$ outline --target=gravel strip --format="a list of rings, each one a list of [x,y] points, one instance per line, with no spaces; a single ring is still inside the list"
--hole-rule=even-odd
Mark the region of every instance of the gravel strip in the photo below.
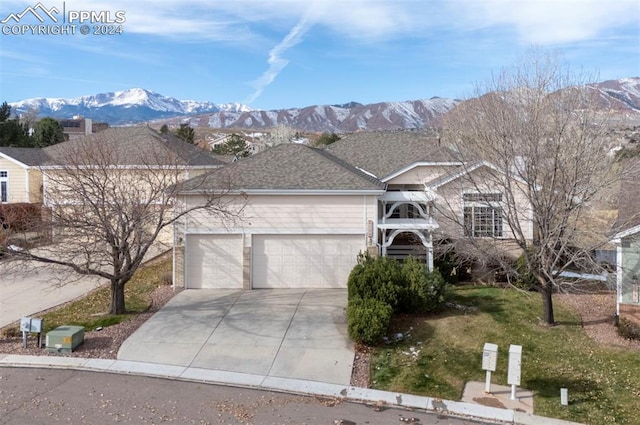
[[[609,346],[616,346],[631,349],[640,350],[640,341],[636,340],[630,340],[622,337],[617,333],[617,329],[614,325],[614,316],[616,309],[616,296],[615,292],[602,292],[598,293],[567,293],[555,295],[558,300],[578,312],[581,318],[582,325],[587,335],[598,343]]]

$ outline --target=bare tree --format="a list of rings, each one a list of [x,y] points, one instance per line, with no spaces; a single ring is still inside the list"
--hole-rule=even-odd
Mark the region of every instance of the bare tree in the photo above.
[[[533,51],[520,65],[503,71],[475,89],[474,98],[459,105],[445,118],[443,138],[457,153],[465,171],[462,185],[470,192],[453,207],[452,202],[440,206],[442,214],[455,221],[479,252],[499,258],[497,247],[504,247],[506,243],[496,243],[496,239],[514,241],[524,256],[528,273],[535,277],[535,287],[543,296],[543,319],[548,324],[554,324],[552,294],[559,283],[559,275],[569,267],[586,267],[592,265],[590,252],[606,241],[605,234],[594,232],[590,216],[594,206],[614,187],[620,176],[616,163],[606,155],[609,149],[607,115],[598,108],[596,93],[585,85],[588,81],[583,76],[573,73],[555,55]],[[465,202],[480,208],[464,207]]]
[[[111,289],[110,314],[123,314],[126,310],[124,289],[149,252],[164,243],[165,248],[173,245],[173,224],[185,215],[196,209],[204,209],[227,220],[234,220],[240,213],[223,200],[224,193],[206,197],[201,205],[187,207],[175,201],[182,183],[194,170],[189,161],[197,148],[177,140],[171,136],[160,136],[151,129],[133,129],[128,138],[138,137],[141,132],[155,141],[142,146],[125,143],[127,139],[116,138],[111,130],[87,139],[77,140],[50,147],[48,153],[56,159],[55,165],[43,167],[44,181],[44,225],[51,231],[53,243],[28,249],[5,246],[11,258],[61,265],[81,275],[95,275],[109,280]]]

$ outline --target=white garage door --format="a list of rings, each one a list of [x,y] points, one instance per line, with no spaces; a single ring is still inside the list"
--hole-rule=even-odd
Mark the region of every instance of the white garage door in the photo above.
[[[188,235],[186,241],[185,263],[186,273],[186,288],[242,288],[242,235]]]
[[[345,288],[350,271],[356,263],[358,253],[366,249],[363,235],[261,235],[253,237],[252,246],[252,288]]]

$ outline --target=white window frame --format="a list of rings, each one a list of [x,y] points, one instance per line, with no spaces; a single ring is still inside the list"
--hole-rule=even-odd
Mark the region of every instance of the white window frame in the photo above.
[[[4,170],[0,170],[0,203],[8,203],[9,201],[9,182],[8,171]]]
[[[484,238],[504,238],[504,217],[502,201],[502,194],[498,192],[463,192],[462,198],[463,204],[463,231],[465,237]]]

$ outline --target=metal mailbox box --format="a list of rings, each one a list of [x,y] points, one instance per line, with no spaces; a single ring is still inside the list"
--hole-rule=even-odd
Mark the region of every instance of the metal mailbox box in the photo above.
[[[489,343],[485,343],[483,350],[482,365],[482,369],[486,371],[490,371],[495,372],[497,364],[498,348],[496,344]]]
[[[33,333],[41,333],[43,325],[43,319],[27,317],[22,317],[20,324],[20,331],[24,332]]]

